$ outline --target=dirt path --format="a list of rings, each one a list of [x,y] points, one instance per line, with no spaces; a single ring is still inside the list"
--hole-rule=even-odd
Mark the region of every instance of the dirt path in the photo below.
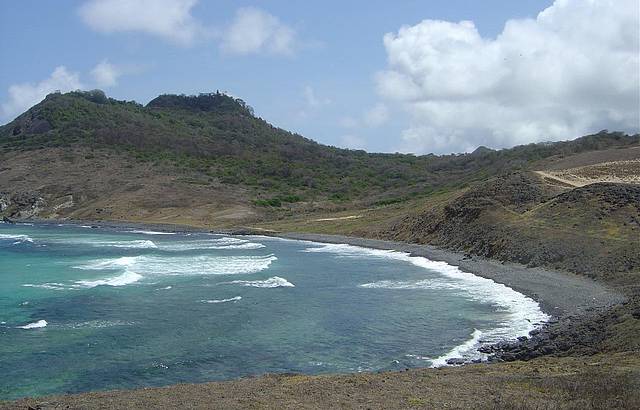
[[[311,221],[317,222],[326,221],[345,220],[353,219],[357,219],[362,217],[362,215],[348,215],[350,216],[334,217],[326,218],[314,219]]]
[[[543,171],[533,171],[537,174],[540,175],[543,179],[547,180],[552,183],[558,183],[561,185],[575,187],[580,187],[586,185],[586,183],[582,183],[580,182],[574,181],[559,177],[551,173]]]
[[[625,183],[640,184],[640,159],[625,160],[605,162],[572,168],[550,171],[533,171],[545,179],[552,183],[558,183],[565,186],[578,187],[600,182]]]

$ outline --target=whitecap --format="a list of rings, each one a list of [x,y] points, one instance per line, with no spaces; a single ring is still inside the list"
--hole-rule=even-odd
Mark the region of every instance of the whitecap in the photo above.
[[[156,249],[157,245],[151,240],[99,240],[88,238],[78,238],[74,239],[53,239],[52,242],[66,244],[89,245],[93,247],[110,247],[119,248],[142,249]]]
[[[238,284],[244,286],[254,287],[261,288],[267,288],[290,287],[294,287],[296,286],[285,279],[277,276],[275,276],[265,280],[247,281],[243,280],[239,280],[227,282],[222,282],[219,284]]]
[[[21,286],[26,287],[39,288],[51,290],[66,290],[68,289],[67,285],[61,283],[57,283],[51,282],[52,283],[34,284],[29,284],[31,283],[24,284]]]
[[[220,245],[242,244],[245,243],[250,242],[246,240],[241,238],[229,237],[218,237],[220,238],[208,239],[206,240],[208,241],[212,241]]]
[[[30,236],[22,234],[0,234],[0,240],[3,240],[14,241],[13,244],[17,244],[26,242],[31,243],[35,242],[34,241]]]
[[[105,279],[91,280],[85,280],[75,281],[75,283],[82,287],[91,288],[103,285],[108,286],[112,286],[116,287],[123,286],[136,282],[142,279],[142,275],[135,272],[129,270],[125,270],[121,275]]]
[[[167,251],[178,251],[201,250],[232,250],[236,249],[241,250],[245,250],[260,249],[266,247],[263,244],[255,242],[251,242],[241,239],[226,237],[221,238],[200,240],[193,240],[159,244],[159,249]]]
[[[49,323],[45,320],[38,320],[38,321],[21,326],[17,326],[17,328],[24,329],[29,329],[42,328],[47,326],[48,324]]]
[[[135,323],[131,322],[118,320],[109,321],[111,320],[90,320],[92,321],[87,321],[75,323],[65,326],[73,329],[96,328],[95,329],[101,328],[105,328],[117,326],[130,326]]]
[[[174,256],[143,255],[131,257],[123,257],[112,259],[105,259],[95,260],[83,265],[75,266],[75,268],[86,270],[130,269],[144,276],[151,275],[223,275],[256,273],[266,269],[278,258],[274,255],[260,256],[213,256],[209,255],[189,256]]]
[[[408,254],[391,250],[366,248],[345,244],[317,244],[320,246],[309,247],[303,250],[303,252],[314,253],[332,253],[339,257],[363,258],[374,257],[396,259],[405,259],[401,257],[405,254],[408,259]]]
[[[75,266],[73,267],[77,269],[90,270],[97,270],[112,269],[125,268],[133,265],[140,256],[127,256],[111,259],[105,259],[95,260],[83,265]]]
[[[468,340],[454,348],[445,354],[435,359],[429,359],[432,367],[441,367],[447,365],[447,360],[455,358],[461,358],[467,360],[481,358],[478,356],[486,356],[479,353],[477,350],[480,345],[480,340],[483,335],[483,332],[475,328]]]
[[[242,299],[242,297],[241,296],[237,296],[235,297],[227,299],[201,300],[200,301],[200,302],[205,303],[215,304],[219,303],[232,302],[236,302]]]
[[[213,249],[241,249],[248,250],[265,248],[265,245],[258,243],[248,242],[250,243],[235,245],[231,245],[223,246],[215,248]]]
[[[154,249],[158,247],[153,241],[147,240],[134,240],[132,241],[90,241],[89,244],[93,246],[100,247],[112,247],[121,248],[144,249]]]
[[[416,290],[423,289],[444,289],[457,290],[460,288],[454,284],[434,279],[425,279],[427,280],[411,281],[397,281],[385,280],[369,283],[359,285],[358,287],[374,289],[412,289]]]
[[[304,252],[319,252],[332,253],[340,257],[358,258],[371,257],[390,259],[404,261],[438,274],[437,278],[414,281],[384,281],[362,284],[362,288],[393,289],[447,289],[458,291],[460,296],[470,298],[477,301],[492,304],[497,310],[506,314],[506,319],[493,328],[489,329],[481,329],[483,337],[483,344],[489,344],[507,340],[513,340],[520,336],[526,336],[539,325],[549,320],[549,316],[541,311],[539,304],[529,297],[493,280],[481,277],[461,270],[457,267],[441,261],[433,261],[423,257],[412,256],[408,253],[389,250],[382,250],[365,248],[344,244],[319,244],[319,246],[306,248]],[[480,358],[484,356],[475,349],[472,349],[474,357],[465,357],[465,359]]]
[[[133,230],[131,231],[124,231],[127,233],[145,234],[148,235],[175,235],[175,233],[173,232],[162,232],[158,231],[140,230]]]

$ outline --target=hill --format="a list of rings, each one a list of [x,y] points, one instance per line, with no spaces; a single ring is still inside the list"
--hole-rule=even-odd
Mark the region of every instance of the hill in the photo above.
[[[61,217],[179,223],[213,226],[231,226],[281,218],[291,214],[380,206],[428,197],[437,192],[461,189],[494,175],[528,168],[531,163],[541,159],[607,148],[626,147],[638,142],[638,136],[604,132],[572,141],[549,144],[533,144],[497,151],[481,148],[470,154],[437,156],[431,155],[375,154],[326,146],[276,127],[253,115],[253,110],[243,101],[217,92],[195,96],[161,95],[143,106],[134,102],[113,100],[97,90],[88,92],[54,93],[0,129],[0,191],[3,215],[17,217]]]
[[[494,350],[498,361],[529,360],[542,355],[553,356],[530,361],[429,372],[425,370],[377,375],[322,376],[317,378],[273,376],[283,382],[262,390],[272,392],[284,385],[283,397],[292,397],[290,389],[302,380],[320,386],[312,391],[329,392],[327,398],[346,393],[345,404],[359,395],[379,399],[391,390],[386,402],[415,404],[414,392],[430,391],[440,376],[443,384],[432,404],[442,403],[442,399],[466,397],[471,405],[481,398],[486,407],[555,407],[561,399],[564,407],[600,408],[610,404],[637,403],[640,318],[640,136],[604,131],[571,141],[531,144],[498,151],[482,147],[469,154],[433,155],[374,154],[326,146],[278,128],[257,117],[244,101],[218,93],[193,96],[162,95],[145,105],[107,98],[101,91],[53,94],[0,129],[0,216],[15,218],[60,218],[178,224],[212,228],[237,228],[277,232],[328,233],[433,245],[461,252],[471,259],[484,258],[550,268],[591,277],[624,294],[626,302],[600,310],[591,310],[578,316],[562,317],[528,340]],[[143,400],[172,400],[180,386],[148,395],[148,391],[97,394],[95,403],[130,403],[138,393]],[[223,384],[183,387],[187,399],[201,396],[209,403],[212,392]],[[246,382],[252,398],[256,386],[272,378],[261,378],[225,383],[227,387]],[[81,407],[94,401],[92,394],[58,399],[79,401]],[[495,385],[496,391],[509,397],[486,395],[486,385]],[[382,383],[371,391],[372,380]]]
[[[301,216],[260,224],[259,228],[285,231],[327,233],[432,245],[461,252],[474,259],[485,258],[585,275],[613,287],[626,296],[627,302],[607,309],[588,312],[578,317],[567,318],[549,326],[543,335],[503,349],[498,355],[503,360],[530,359],[541,355],[580,356],[602,353],[637,352],[640,348],[640,234],[640,184],[625,182],[602,182],[623,178],[627,181],[637,181],[640,176],[636,167],[628,166],[640,160],[640,150],[636,144],[622,149],[583,152],[575,155],[550,157],[533,163],[525,170],[498,174],[464,188],[439,192],[427,198],[420,198],[387,206],[345,211],[323,215]],[[547,176],[553,173],[574,175],[577,168],[588,171],[590,181],[572,184]]]

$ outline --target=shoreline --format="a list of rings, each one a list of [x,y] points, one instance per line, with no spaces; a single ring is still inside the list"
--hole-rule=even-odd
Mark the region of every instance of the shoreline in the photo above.
[[[598,309],[605,309],[623,302],[627,299],[618,292],[589,278],[569,273],[539,268],[533,268],[514,263],[467,255],[429,245],[415,244],[393,241],[336,235],[301,233],[258,233],[261,235],[322,243],[345,244],[367,248],[398,251],[408,253],[412,256],[424,257],[434,261],[442,261],[459,268],[464,271],[502,284],[536,301],[544,312],[553,317],[576,316]]]
[[[568,273],[528,267],[512,263],[504,263],[490,259],[467,255],[427,245],[336,235],[301,233],[285,233],[247,229],[236,229],[220,230],[198,227],[167,224],[155,224],[119,221],[42,220],[30,219],[14,221],[19,224],[36,224],[90,226],[96,228],[119,229],[139,229],[179,233],[194,232],[235,235],[263,236],[319,243],[344,244],[373,249],[381,249],[407,253],[411,256],[423,257],[435,261],[442,261],[459,268],[464,271],[502,284],[536,301],[543,312],[551,316],[549,321],[530,333],[529,337],[522,340],[496,343],[480,351],[489,355],[489,363],[534,358],[545,353],[514,357],[510,352],[528,350],[533,342],[547,339],[551,331],[560,332],[566,322],[587,316],[592,312],[601,311],[624,302],[625,298],[622,294],[591,279]],[[467,361],[450,363],[456,365],[462,364],[471,365]],[[221,383],[232,383],[243,379],[234,379]],[[271,375],[261,375],[252,377],[260,379]],[[135,388],[129,391],[145,390],[147,388]]]
[[[601,283],[587,277],[575,274],[535,267],[528,267],[517,263],[505,262],[473,255],[468,255],[430,245],[338,235],[266,231],[247,228],[219,229],[186,225],[152,223],[128,221],[80,220],[32,219],[13,220],[18,224],[32,223],[56,225],[61,224],[113,229],[140,229],[179,233],[206,233],[245,236],[264,236],[321,243],[344,244],[366,248],[402,252],[436,261],[442,261],[459,268],[464,271],[502,284],[536,301],[540,306],[543,312],[555,318],[570,316],[579,316],[594,310],[606,309],[624,302],[626,298],[619,292]]]

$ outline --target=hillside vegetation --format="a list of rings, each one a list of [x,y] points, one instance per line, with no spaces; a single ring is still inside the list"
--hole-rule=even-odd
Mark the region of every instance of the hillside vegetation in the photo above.
[[[345,404],[365,393],[357,403],[382,402],[400,407],[440,405],[450,398],[497,408],[581,408],[624,407],[637,402],[640,329],[640,136],[605,131],[566,142],[532,144],[496,151],[482,147],[470,154],[437,156],[431,155],[375,154],[329,147],[277,128],[256,117],[246,102],[218,93],[190,96],[162,95],[146,105],[109,99],[101,91],[53,94],[0,129],[0,216],[15,218],[60,218],[134,221],[283,232],[329,233],[434,245],[464,253],[469,258],[483,257],[566,271],[590,277],[614,287],[628,299],[623,304],[562,319],[537,336],[499,353],[502,361],[529,360],[542,355],[558,356],[520,362],[437,371],[421,370],[393,374],[306,378],[282,376],[282,383],[256,390],[255,385],[272,379],[246,380],[252,398],[256,391],[285,391],[283,397],[326,391],[326,385],[339,384],[332,392],[344,395]],[[95,396],[108,403],[134,399],[112,392],[65,398],[82,407]],[[183,391],[207,401],[223,384],[212,384]],[[179,387],[155,391],[143,400],[173,400]],[[490,397],[486,395],[486,385],[498,386]],[[425,399],[414,398],[415,391],[428,392]],[[224,386],[244,385],[244,379]]]
[[[0,150],[6,158],[17,151],[30,151],[30,157],[48,156],[52,149],[62,150],[79,162],[86,157],[116,154],[134,167],[144,164],[153,173],[177,175],[185,182],[206,187],[231,186],[233,191],[243,192],[242,203],[262,215],[270,214],[273,208],[309,209],[350,207],[356,205],[383,205],[429,195],[435,191],[460,188],[500,173],[527,168],[534,160],[606,148],[623,147],[637,142],[638,137],[604,132],[572,141],[549,144],[534,144],[498,151],[481,148],[472,154],[439,156],[431,155],[375,154],[326,146],[276,127],[253,115],[253,110],[243,101],[220,93],[202,94],[197,96],[161,95],[143,106],[134,102],[119,101],[107,97],[100,91],[49,94],[43,101],[0,129]],[[226,197],[224,190],[214,189]],[[11,188],[3,183],[3,189]]]

